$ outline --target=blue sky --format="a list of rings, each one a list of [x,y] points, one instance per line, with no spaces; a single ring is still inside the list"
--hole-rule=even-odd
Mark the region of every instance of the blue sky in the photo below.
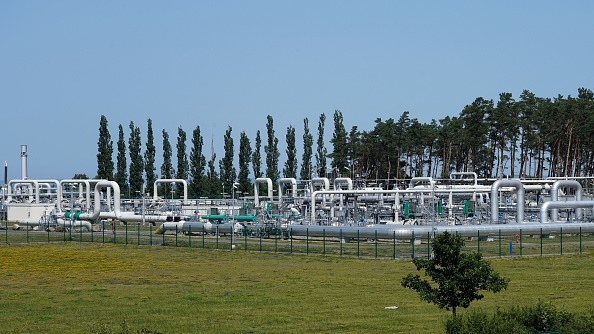
[[[423,123],[456,115],[477,97],[497,100],[500,92],[511,92],[516,98],[525,88],[542,97],[576,95],[579,87],[594,89],[593,53],[594,45],[594,2],[584,1],[226,1],[4,1],[0,2],[0,159],[9,162],[9,179],[20,179],[20,145],[29,145],[28,175],[30,179],[71,178],[76,172],[95,176],[99,118],[106,115],[115,150],[118,124],[123,124],[127,140],[130,120],[140,127],[144,147],[147,118],[152,118],[157,150],[157,172],[161,163],[161,129],[168,131],[174,147],[179,125],[190,135],[195,126],[201,127],[208,158],[212,139],[218,160],[222,157],[223,134],[231,125],[237,151],[240,131],[245,131],[253,143],[257,129],[265,135],[266,115],[272,115],[283,158],[286,127],[295,126],[299,157],[305,116],[315,136],[319,114],[327,114],[326,140],[333,132],[332,115],[336,108],[342,111],[347,130],[355,124],[362,130],[372,130],[375,119],[397,118],[405,111]]]

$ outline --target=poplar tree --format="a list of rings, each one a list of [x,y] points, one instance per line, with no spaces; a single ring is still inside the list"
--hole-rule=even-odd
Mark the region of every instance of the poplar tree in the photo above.
[[[271,179],[274,185],[280,177],[280,173],[278,169],[278,165],[280,154],[278,150],[278,138],[275,137],[275,134],[272,116],[268,115],[266,129],[267,127],[267,144],[264,148],[266,155],[266,177]]]
[[[206,164],[206,160],[203,154],[203,138],[201,134],[200,128],[198,125],[193,131],[192,142],[192,146],[190,156],[190,182],[189,187],[193,196],[198,197],[204,193],[204,179],[204,172]]]
[[[261,163],[261,137],[260,130],[257,130],[255,141],[255,146],[252,155],[252,166],[254,177],[255,178],[261,178],[262,176]]]
[[[316,150],[316,167],[317,173],[319,177],[325,177],[326,173],[327,162],[326,161],[327,151],[324,144],[324,129],[326,117],[324,113],[322,113],[319,118],[318,127],[317,152]]]
[[[300,172],[300,180],[311,180],[312,166],[313,142],[313,137],[311,134],[309,129],[308,118],[305,118],[304,121],[303,148],[302,161]]]
[[[176,144],[177,152],[177,168],[176,179],[180,179],[187,180],[188,176],[189,165],[186,152],[186,139],[187,141],[186,133],[180,126],[178,129],[177,146]]]
[[[219,190],[223,190],[218,174],[215,168],[216,154],[214,151],[214,141],[215,140],[211,139],[211,157],[208,163],[208,170],[207,174],[208,180],[208,191],[209,197],[218,196]],[[220,193],[222,198],[224,193]]]
[[[106,116],[101,115],[99,131],[98,147],[97,162],[97,179],[113,180],[114,163],[112,159],[113,151],[113,143],[108,128],[108,122]]]
[[[162,132],[163,142],[162,141],[163,151],[163,162],[161,166],[161,172],[162,178],[167,179],[172,179],[175,173],[172,163],[172,148],[168,134],[163,128]],[[165,183],[163,186],[164,192],[165,194],[169,193],[170,189],[169,183]]]
[[[232,127],[228,126],[224,136],[224,149],[225,153],[223,157],[219,162],[220,176],[221,181],[224,185],[224,190],[225,188],[230,194],[232,185],[235,181],[236,177],[236,170],[233,164],[234,152],[234,144],[233,139],[231,135],[232,131]]]
[[[283,171],[284,177],[293,178],[297,178],[297,153],[295,141],[295,128],[291,125],[287,128],[286,139],[286,146],[287,144],[286,150],[287,158],[285,162],[284,170]]]
[[[118,150],[117,157],[117,170],[114,176],[114,180],[118,183],[123,193],[127,192],[128,188],[127,160],[126,155],[126,145],[124,135],[123,126],[120,124],[118,127],[119,132],[117,146]]]
[[[240,137],[239,155],[238,157],[239,163],[238,184],[239,182],[238,190],[247,195],[252,193],[252,184],[249,178],[249,165],[251,161],[252,151],[250,141],[244,130],[242,131]]]
[[[156,149],[154,143],[154,136],[152,126],[152,120],[149,118],[147,121],[147,136],[146,147],[145,151],[144,156],[146,183],[149,187],[153,185],[157,178],[155,165],[155,161]]]
[[[143,178],[143,158],[141,152],[141,136],[140,129],[134,125],[133,121],[131,121],[129,126],[131,130],[128,145],[129,149],[130,163],[129,174],[130,192],[133,194],[137,192],[142,192],[144,183]]]
[[[334,115],[334,129],[333,138],[330,140],[333,145],[333,151],[331,155],[332,161],[331,166],[337,169],[340,175],[344,172],[347,166],[347,133],[344,126],[342,113],[338,110],[335,110]]]

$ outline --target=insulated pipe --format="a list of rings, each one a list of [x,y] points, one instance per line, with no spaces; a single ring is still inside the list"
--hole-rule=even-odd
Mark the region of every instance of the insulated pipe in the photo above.
[[[97,180],[75,179],[66,179],[60,181],[58,187],[58,196],[57,201],[58,205],[60,204],[63,199],[63,185],[68,184],[77,184],[79,185],[84,184],[85,186],[86,198],[86,210],[90,210],[91,200],[90,195],[91,185],[91,181],[99,181]],[[79,186],[79,191],[82,190]]]
[[[315,208],[316,198],[318,195],[333,194],[351,194],[355,195],[372,194],[395,194],[397,200],[399,200],[399,194],[407,194],[440,193],[478,193],[487,192],[487,190],[479,190],[473,191],[469,189],[428,189],[410,189],[402,190],[398,189],[386,190],[373,190],[365,189],[343,190],[322,190],[314,191],[311,196],[310,204],[312,208],[310,211],[310,216],[311,222],[315,222]]]
[[[358,238],[410,239],[414,236],[416,238],[432,238],[437,235],[447,232],[460,235],[464,237],[476,237],[480,234],[482,236],[514,235],[521,232],[524,234],[551,234],[563,232],[564,233],[587,233],[594,232],[594,223],[549,223],[545,224],[537,223],[523,223],[521,224],[497,224],[475,225],[449,226],[411,226],[379,225],[363,227],[353,226],[329,226],[311,225],[291,224],[287,228],[291,236],[326,237]]]
[[[576,212],[578,208],[594,208],[594,201],[550,201],[542,204],[540,208],[540,215],[541,215],[540,219],[541,223],[547,223],[548,221],[547,211],[550,210],[564,208],[576,208]],[[557,216],[553,216],[552,219],[556,221]]]
[[[26,180],[28,179],[27,172],[27,145],[21,145],[21,179]]]
[[[257,208],[259,205],[259,184],[262,183],[266,183],[267,185],[268,197],[272,202],[273,198],[273,194],[272,181],[270,178],[258,178],[255,180],[254,187],[254,204]]]
[[[519,224],[523,223],[524,219],[524,210],[525,192],[523,184],[518,180],[498,180],[493,183],[491,190],[491,223],[496,224],[498,220],[499,212],[499,199],[498,192],[500,187],[515,187],[517,191],[516,208],[516,222]]]
[[[454,176],[460,176],[469,175],[473,176],[473,185],[476,186],[478,185],[478,178],[477,173],[473,172],[452,172],[450,175],[450,179],[454,179]]]
[[[278,182],[278,198],[279,208],[282,204],[282,184],[288,183],[291,184],[291,197],[295,198],[297,195],[297,183],[295,178],[281,178]]]
[[[336,178],[334,181],[333,186],[334,184],[334,189],[338,189],[338,187],[337,186],[341,184],[347,184],[347,190],[352,190],[353,188],[353,184],[351,178],[346,177],[344,178]]]
[[[154,183],[153,199],[156,200],[158,199],[158,184],[163,183],[179,183],[183,184],[184,192],[183,198],[184,202],[186,202],[188,198],[188,186],[186,180],[182,179],[157,179]]]
[[[559,193],[560,188],[563,187],[574,188],[576,192],[575,199],[577,202],[581,201],[583,191],[581,185],[578,181],[574,180],[559,180],[554,182],[551,188],[551,201],[554,202],[558,201]],[[556,221],[558,217],[558,209],[554,207],[551,211],[551,217],[553,221]],[[582,219],[582,211],[581,207],[576,209],[576,219]]]
[[[18,184],[22,183],[26,184],[30,184],[32,186],[29,186],[29,190],[30,200],[32,197],[34,191],[35,193],[35,199],[36,203],[39,203],[39,182],[35,180],[26,180],[22,179],[24,180],[13,180],[9,181],[8,191],[7,196],[7,200],[9,203],[12,199],[12,195],[11,192],[13,183],[14,184]]]
[[[318,178],[313,178],[311,181],[312,186],[315,184],[323,183],[324,187],[324,190],[330,190],[330,186],[329,179],[324,177],[316,177]]]
[[[121,217],[120,204],[120,188],[116,181],[109,181],[103,180],[96,183],[94,190],[94,210],[92,214],[88,214],[82,213],[77,216],[76,213],[74,219],[85,220],[95,220],[99,218],[109,218],[118,219]],[[112,214],[112,212],[101,214],[101,209],[100,190],[107,187],[112,188],[114,193],[114,210]]]

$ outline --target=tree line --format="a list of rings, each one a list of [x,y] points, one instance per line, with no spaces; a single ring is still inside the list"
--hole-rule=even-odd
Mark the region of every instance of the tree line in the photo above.
[[[218,197],[225,193],[230,193],[233,183],[238,183],[237,190],[245,194],[253,193],[252,179],[266,177],[276,181],[282,176],[305,180],[318,176],[339,175],[381,184],[389,188],[397,180],[420,176],[447,178],[452,171],[475,172],[482,178],[516,177],[525,178],[592,176],[594,167],[594,93],[589,89],[579,87],[577,97],[559,95],[553,98],[542,98],[525,89],[516,99],[511,93],[500,93],[498,102],[479,97],[462,109],[458,116],[422,123],[405,111],[396,119],[376,119],[373,129],[363,131],[354,126],[347,132],[341,110],[334,110],[330,153],[325,144],[326,115],[322,113],[317,119],[316,147],[308,118],[303,119],[302,155],[298,158],[295,129],[291,124],[286,128],[284,166],[279,166],[281,155],[272,115],[266,116],[266,134],[257,131],[253,142],[244,130],[240,134],[237,154],[231,126],[227,127],[223,138],[224,148],[223,157],[218,160],[211,141],[210,157],[206,155],[200,126],[196,126],[191,133],[190,150],[187,155],[187,133],[180,126],[177,132],[175,169],[173,163],[173,150],[168,131],[162,130],[162,163],[158,174],[155,164],[156,148],[151,118],[147,120],[146,139],[143,153],[140,128],[131,120],[127,142],[122,124],[118,126],[117,152],[115,165],[113,161],[114,150],[106,116],[102,115],[100,120],[97,162],[97,178],[113,180],[132,195],[143,190],[143,184],[152,185],[158,177],[188,180],[191,196]],[[238,159],[237,170],[233,163],[236,154]],[[170,191],[169,185],[164,185],[166,192]]]

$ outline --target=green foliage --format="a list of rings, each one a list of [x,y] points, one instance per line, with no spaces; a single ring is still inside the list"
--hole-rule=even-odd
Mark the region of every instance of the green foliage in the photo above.
[[[113,151],[113,143],[108,128],[108,122],[106,116],[101,115],[99,131],[98,147],[97,162],[97,177],[95,178],[101,179],[112,180],[113,176],[114,164],[112,159]]]
[[[278,167],[280,153],[278,149],[278,138],[276,138],[272,116],[268,115],[267,118],[267,122],[266,126],[267,130],[267,145],[264,146],[264,150],[266,155],[266,177],[271,179],[274,185],[280,177],[280,174]]]
[[[190,156],[190,179],[189,186],[191,194],[196,198],[204,194],[204,175],[206,164],[206,160],[203,154],[203,137],[202,137],[200,128],[201,127],[197,126],[193,131],[192,142],[192,146]]]
[[[232,127],[228,126],[224,136],[224,149],[225,153],[223,157],[219,162],[220,176],[221,182],[224,182],[224,187],[227,192],[231,193],[232,182],[234,184],[236,177],[236,170],[233,164],[234,152],[234,144],[233,139],[231,135],[232,131]]]
[[[316,151],[316,165],[317,175],[320,177],[326,177],[327,159],[327,150],[324,143],[324,132],[326,116],[323,112],[319,117],[318,126],[317,148]]]
[[[543,302],[541,299],[536,305],[530,306],[514,306],[507,310],[497,309],[492,315],[482,311],[474,311],[452,318],[446,320],[445,325],[445,332],[449,334],[467,334],[482,333],[486,334],[511,333],[534,333],[551,332],[574,333],[590,333],[594,327],[594,314],[591,309],[587,312],[572,313],[558,308],[550,302]]]
[[[252,166],[253,170],[254,178],[258,178],[262,177],[261,164],[261,137],[259,129],[256,134],[255,143],[254,149],[252,155]]]
[[[123,193],[127,193],[128,183],[127,163],[126,152],[126,146],[123,128],[121,124],[118,127],[117,157],[116,174],[114,175],[114,179],[120,187]]]
[[[421,299],[435,304],[440,308],[451,309],[454,316],[458,307],[467,308],[472,301],[483,299],[482,290],[489,291],[496,293],[507,288],[509,280],[502,277],[492,269],[489,261],[482,259],[481,253],[462,253],[462,248],[464,244],[462,237],[445,232],[433,239],[433,255],[431,259],[415,258],[413,261],[418,271],[423,270],[436,286],[432,285],[429,281],[421,279],[420,275],[409,274],[403,278],[401,283],[403,287],[415,290]]]
[[[176,147],[177,149],[177,168],[176,179],[188,180],[189,164],[186,152],[186,144],[187,136],[185,131],[180,127],[178,127],[178,134]]]
[[[345,170],[347,166],[347,156],[348,152],[347,143],[347,133],[344,126],[342,113],[338,110],[335,110],[334,115],[334,132],[331,141],[333,145],[333,152],[329,155],[332,159],[331,166],[335,168],[339,171],[339,174],[344,174]]]
[[[312,176],[312,165],[313,143],[313,137],[310,132],[309,128],[309,124],[308,118],[305,118],[304,121],[303,147],[302,162],[300,172],[300,176],[301,180],[310,180]]]
[[[287,145],[286,150],[287,158],[285,162],[285,166],[283,170],[284,177],[293,178],[297,178],[297,151],[295,141],[295,129],[292,125],[287,128],[286,139],[286,143]]]
[[[147,136],[146,147],[144,155],[144,165],[146,180],[146,184],[151,187],[157,179],[155,163],[156,149],[154,143],[154,137],[152,125],[152,120],[149,118],[147,121]]]
[[[163,161],[161,167],[161,174],[164,179],[172,179],[175,173],[172,163],[172,147],[169,138],[168,132],[163,129],[162,131],[163,143],[162,141],[163,151]],[[167,182],[164,186],[165,193],[168,194],[170,190],[170,186]]]
[[[239,181],[238,191],[240,191],[246,195],[251,194],[252,190],[252,185],[251,181],[249,177],[250,172],[249,165],[251,161],[252,151],[250,141],[245,131],[242,131],[240,135],[240,141],[239,156],[238,158],[239,162],[238,183]]]
[[[133,194],[137,192],[142,192],[144,182],[143,177],[144,163],[143,158],[141,152],[141,136],[139,127],[136,127],[132,121],[131,121],[129,126],[130,130],[130,135],[128,144],[130,160],[129,175],[130,192]]]

